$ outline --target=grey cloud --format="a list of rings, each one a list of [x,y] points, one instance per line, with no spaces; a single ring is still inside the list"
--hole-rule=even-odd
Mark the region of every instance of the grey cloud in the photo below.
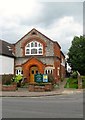
[[[77,21],[82,23],[83,17],[83,3],[79,2],[69,2],[71,3],[67,2],[63,3],[65,2],[47,2],[43,3],[43,2],[41,3],[43,7],[42,12],[41,10],[39,15],[38,13],[38,16],[36,11],[35,9],[34,14],[36,14],[36,15],[32,16],[32,18],[28,18],[30,17],[26,18],[28,19],[22,18],[20,24],[23,25],[37,25],[45,28],[46,27],[50,27],[48,26],[54,22],[54,21],[59,19],[60,18],[64,16],[74,16],[74,17],[76,20]]]
[[[62,2],[54,2],[56,3],[52,2],[48,2],[50,3],[43,3],[44,5],[43,15],[45,19],[46,22],[47,20],[48,25],[50,21],[53,20],[58,19],[64,16],[74,16],[74,18],[80,21],[82,21],[83,15],[83,3],[79,3],[75,2],[71,3],[73,2],[68,3],[70,2],[64,2],[66,3]]]
[[[24,31],[26,34],[26,30],[28,33],[29,29],[28,31],[25,29],[29,28],[28,29],[32,27],[33,25],[36,28],[40,28],[46,30],[50,29],[52,28],[52,24],[56,21],[65,16],[73,16],[75,20],[75,22],[79,22],[81,25],[83,18],[83,3],[73,2],[72,3],[66,2],[41,2],[42,7],[41,11],[37,14],[37,12],[35,9],[33,14],[30,18],[29,15],[25,17],[16,15],[17,16],[13,16],[16,17],[18,19],[18,23],[15,24],[18,24],[19,28],[18,29],[12,26],[11,28],[7,28],[4,26],[3,25],[1,38],[8,41],[9,42],[13,43],[20,39],[24,34]],[[65,54],[68,49],[70,44],[68,39],[68,43],[66,40],[64,44],[63,42],[64,40],[60,42],[60,44],[62,47],[63,52],[64,52]],[[69,36],[74,33],[72,33],[68,31],[66,34],[66,37],[70,37]],[[11,23],[6,24],[8,25]],[[61,38],[63,37],[61,36],[60,36]],[[48,36],[49,38],[49,35]]]
[[[13,43],[14,43],[19,39],[20,35],[19,33],[16,32],[18,31],[14,32],[16,31],[12,29],[14,28],[8,29],[2,28],[2,34],[0,38],[8,42]]]

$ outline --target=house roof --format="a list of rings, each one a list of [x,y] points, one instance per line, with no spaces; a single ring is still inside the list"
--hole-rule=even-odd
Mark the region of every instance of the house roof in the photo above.
[[[52,42],[56,44],[61,48],[57,41],[54,41],[49,38],[34,28],[26,34],[19,40],[14,44],[16,44],[24,38],[24,37],[33,32],[38,32],[39,33],[46,38]]]
[[[61,51],[62,56],[65,58],[65,56],[63,52]]]
[[[12,52],[13,45],[3,40],[0,40],[0,54],[3,55],[11,57],[15,57],[14,56]]]

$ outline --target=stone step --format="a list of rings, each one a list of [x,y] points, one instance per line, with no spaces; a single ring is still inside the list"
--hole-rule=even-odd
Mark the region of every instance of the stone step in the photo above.
[[[18,88],[18,91],[28,91],[28,88]]]

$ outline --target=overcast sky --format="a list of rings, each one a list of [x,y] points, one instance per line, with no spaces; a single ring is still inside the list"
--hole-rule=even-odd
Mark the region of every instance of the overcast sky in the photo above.
[[[58,42],[62,48],[62,50],[65,54],[67,53],[72,41],[74,37],[74,36],[78,36],[82,35],[83,29],[83,1],[77,0],[74,1],[76,2],[60,2],[53,0],[31,0],[0,0],[0,39],[5,40],[11,43],[15,43],[16,42],[28,32],[33,28],[35,28],[53,40]]]

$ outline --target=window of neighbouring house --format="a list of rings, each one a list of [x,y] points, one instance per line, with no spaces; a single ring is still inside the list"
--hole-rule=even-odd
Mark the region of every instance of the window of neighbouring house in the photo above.
[[[22,75],[23,73],[23,71],[19,69],[16,69],[16,75]]]
[[[25,46],[25,55],[43,55],[43,45],[40,43],[36,41],[33,41],[29,43]]]

